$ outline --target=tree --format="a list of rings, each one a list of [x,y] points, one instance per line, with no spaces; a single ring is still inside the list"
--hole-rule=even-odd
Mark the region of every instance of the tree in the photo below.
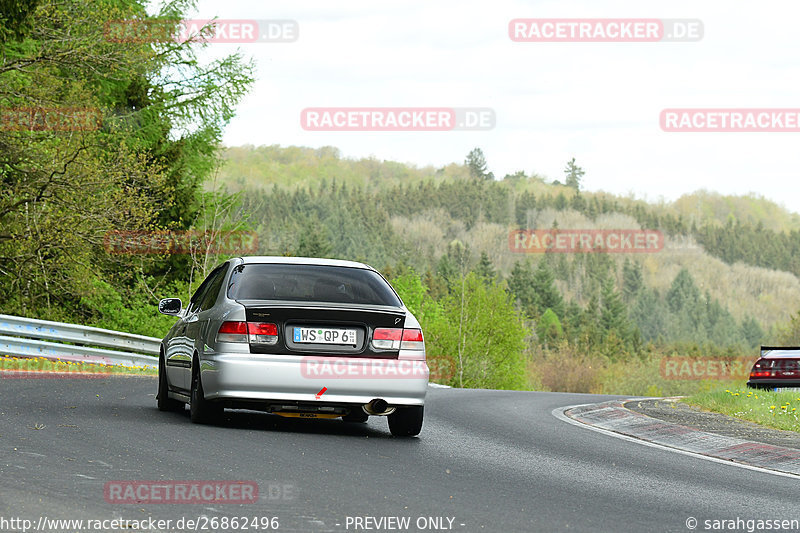
[[[325,227],[317,220],[316,222],[312,221],[306,224],[302,230],[298,242],[298,246],[296,250],[295,255],[299,257],[328,257],[332,249],[331,245],[325,233]]]
[[[669,333],[669,327],[671,318],[668,306],[655,290],[646,288],[641,290],[630,307],[629,316],[641,334],[642,339],[646,342],[656,342],[666,340]]]
[[[526,180],[528,178],[527,177],[524,171],[520,170],[512,174],[506,174],[503,178],[503,180],[516,181]]]
[[[564,173],[566,177],[565,180],[565,185],[573,188],[580,191],[581,180],[585,173],[585,171],[575,163],[575,158],[573,157],[567,164]]]
[[[640,292],[644,286],[641,264],[635,261],[631,261],[626,257],[623,267],[623,277],[622,292],[623,300],[627,303],[632,302]]]
[[[539,315],[549,308],[559,317],[564,317],[564,303],[562,295],[556,286],[553,274],[547,265],[546,261],[540,259],[537,269],[534,274],[533,281],[533,292],[535,296],[535,300],[536,314]]]
[[[540,318],[536,326],[537,337],[546,347],[555,343],[563,336],[563,332],[561,324],[557,315],[549,308],[547,308]]]
[[[217,165],[223,128],[234,115],[235,108],[252,83],[252,65],[236,53],[200,64],[195,52],[203,45],[196,40],[173,42],[115,41],[108,31],[115,21],[128,20],[152,21],[141,2],[130,0],[89,2],[30,2],[7,0],[0,11],[0,92],[3,110],[22,109],[27,115],[27,126],[5,129],[0,136],[0,290],[13,296],[5,302],[5,311],[43,317],[69,312],[90,319],[96,311],[79,303],[98,279],[111,281],[116,290],[127,291],[122,303],[148,304],[158,298],[149,282],[156,277],[163,284],[181,279],[192,259],[186,256],[125,256],[106,253],[104,238],[112,231],[147,233],[157,230],[185,230],[203,216],[202,186]],[[186,2],[165,3],[158,20],[181,20]],[[44,117],[67,126],[63,131],[47,127]]]
[[[527,387],[525,350],[525,339],[530,333],[523,323],[523,318],[515,308],[509,293],[496,283],[487,286],[473,271],[460,281],[460,291],[447,297],[443,303],[444,311],[447,321],[444,328],[426,332],[426,339],[430,338],[453,354],[457,364],[457,372],[453,383],[460,387],[494,388],[501,389],[523,389]]]
[[[536,300],[536,295],[534,285],[534,272],[530,261],[516,261],[508,279],[508,288],[519,304],[520,307],[525,313],[530,315],[535,308]]]
[[[0,49],[2,49],[4,44],[9,40],[21,40],[25,33],[30,30],[31,16],[42,0],[3,0],[0,4]]]
[[[674,313],[678,313],[695,306],[700,301],[700,292],[695,283],[690,273],[686,268],[682,268],[676,276],[670,288],[666,294],[666,299],[670,309]]]
[[[497,273],[486,251],[482,252],[478,263],[474,271],[480,277],[488,284],[497,281]]]
[[[492,172],[487,172],[487,163],[484,155],[481,149],[476,147],[468,154],[464,164],[468,167],[470,176],[474,178],[489,180],[493,180],[494,176]]]
[[[615,333],[618,338],[625,340],[629,338],[630,328],[627,317],[626,308],[619,294],[616,290],[613,278],[609,277],[602,283],[601,294],[600,319],[600,324],[606,334]]]

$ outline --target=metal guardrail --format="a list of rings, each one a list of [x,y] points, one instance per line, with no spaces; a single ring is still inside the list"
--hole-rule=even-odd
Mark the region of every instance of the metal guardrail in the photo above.
[[[151,337],[73,324],[54,322],[0,314],[0,355],[9,355],[28,358],[34,357],[116,365],[133,366],[150,366],[157,367],[161,339]]]

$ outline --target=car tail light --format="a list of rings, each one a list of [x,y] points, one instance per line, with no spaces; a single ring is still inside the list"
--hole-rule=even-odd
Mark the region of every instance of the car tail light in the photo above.
[[[278,338],[277,325],[273,323],[248,322],[247,327],[249,342],[252,344],[260,344],[273,345],[277,343]]]
[[[277,343],[278,336],[277,329],[277,325],[273,323],[268,323],[233,321],[227,321],[222,323],[218,331],[216,339],[219,342],[246,343],[273,345]]]
[[[772,366],[772,362],[760,359],[754,365],[750,373],[750,378],[763,378],[770,377],[774,376],[774,372],[770,369]]]
[[[247,322],[227,321],[222,323],[218,331],[216,339],[219,342],[227,342],[244,343],[248,342],[247,335]]]
[[[376,328],[373,333],[372,343],[374,348],[386,350],[396,350],[400,348],[401,341],[403,334],[403,329],[399,328]]]
[[[405,350],[425,350],[423,335],[421,329],[403,329],[402,340],[400,345],[400,349]]]

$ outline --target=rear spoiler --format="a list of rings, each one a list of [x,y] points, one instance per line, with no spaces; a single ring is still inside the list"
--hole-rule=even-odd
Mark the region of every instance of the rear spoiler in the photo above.
[[[760,355],[763,356],[767,353],[771,351],[777,350],[784,351],[800,351],[800,346],[760,346]]]

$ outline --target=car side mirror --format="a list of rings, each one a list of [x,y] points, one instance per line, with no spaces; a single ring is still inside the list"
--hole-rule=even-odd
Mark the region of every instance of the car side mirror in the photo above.
[[[158,307],[159,312],[166,315],[173,315],[175,316],[180,315],[182,308],[182,301],[178,298],[169,298],[160,300]]]

